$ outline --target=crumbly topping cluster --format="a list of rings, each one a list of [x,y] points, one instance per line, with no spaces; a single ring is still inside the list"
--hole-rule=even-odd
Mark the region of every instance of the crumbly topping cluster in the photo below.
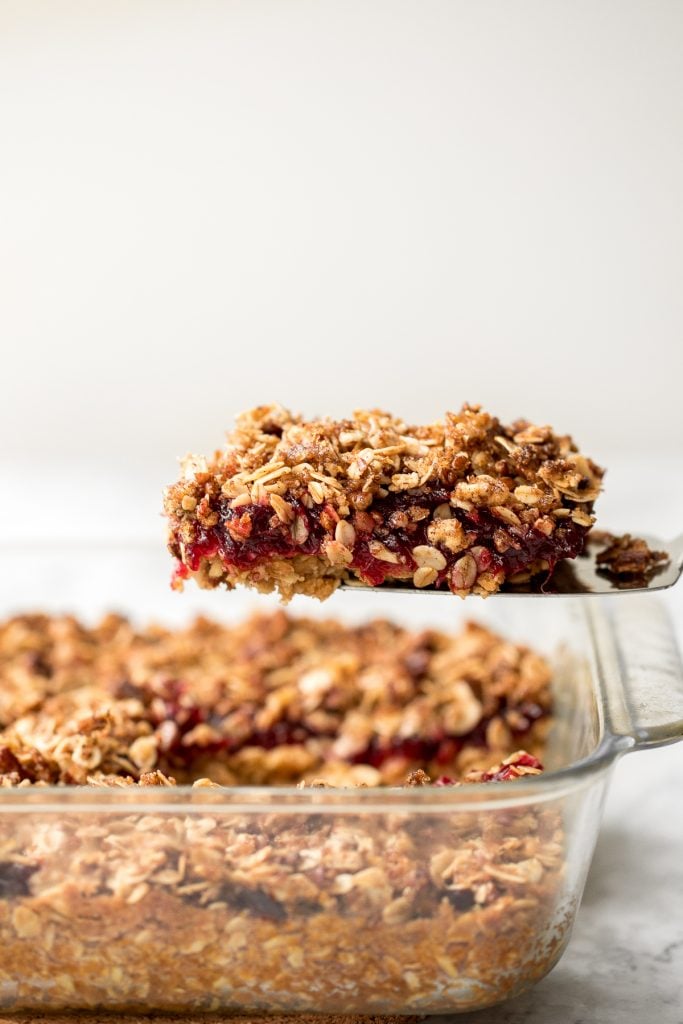
[[[479,407],[464,405],[459,413],[446,413],[444,420],[425,426],[412,426],[382,411],[357,411],[351,419],[338,421],[327,419],[306,421],[277,405],[259,407],[240,416],[225,448],[209,459],[190,455],[183,463],[183,481],[167,490],[167,511],[173,515],[192,514],[205,528],[216,524],[210,501],[218,488],[235,506],[260,503],[265,497],[290,522],[289,513],[276,498],[286,495],[308,496],[314,504],[328,503],[344,518],[353,510],[367,509],[374,497],[441,484],[451,489],[456,506],[468,509],[479,506],[524,511],[536,508],[543,516],[561,510],[565,497],[580,507],[595,500],[600,490],[601,470],[590,460],[580,454],[569,436],[557,436],[549,426],[536,426],[522,419],[506,427]],[[565,509],[568,517],[583,511],[582,507]]]
[[[521,749],[495,765],[486,769],[472,769],[466,773],[461,781],[456,781],[445,775],[433,781],[421,768],[410,773],[405,784],[410,787],[429,785],[434,783],[438,786],[448,785],[459,786],[467,783],[482,782],[499,782],[510,781],[528,776],[538,775],[542,773],[543,767],[539,760]]]
[[[605,531],[593,536],[596,544],[602,544],[603,549],[596,554],[597,569],[611,578],[617,587],[625,588],[642,586],[651,581],[660,569],[665,567],[669,561],[669,553],[651,549],[645,540],[628,534],[615,536]]]
[[[487,545],[495,556],[520,548],[531,528],[545,540],[573,525],[586,531],[593,523],[592,506],[600,491],[602,470],[578,451],[571,438],[521,419],[507,427],[477,406],[463,406],[459,413],[447,413],[442,421],[415,427],[379,410],[357,411],[350,420],[303,420],[279,406],[262,406],[240,416],[225,448],[209,459],[192,455],[183,462],[183,478],[166,490],[164,504],[169,521],[171,550],[202,586],[241,582],[262,589],[279,589],[284,596],[303,591],[323,598],[346,576],[355,574],[369,582],[359,565],[357,540],[368,542],[363,552],[383,564],[384,576],[411,578],[418,588],[446,582],[454,592],[488,594],[499,588],[506,573],[502,564],[494,564],[466,519],[483,513],[491,519]],[[292,549],[284,558],[270,555],[278,564],[271,576],[254,570],[253,561],[226,567],[226,555],[208,547],[197,564],[191,547],[217,529],[226,531],[230,543],[240,547],[269,529],[287,537]],[[398,531],[412,532],[421,523],[419,538],[404,553],[386,540]],[[311,514],[324,533],[311,548]],[[271,521],[255,520],[255,509],[269,509]],[[402,506],[391,502],[400,495],[412,499]],[[549,566],[541,557],[531,571]]]
[[[280,610],[230,627],[201,618],[185,629],[137,628],[113,614],[91,629],[72,617],[20,616],[0,624],[0,775],[5,785],[38,782],[71,784],[115,778],[163,785],[165,775],[186,783],[205,777],[221,784],[291,784],[314,780],[336,785],[398,785],[415,769],[456,779],[512,754],[520,746],[540,755],[551,709],[549,666],[540,656],[471,623],[456,636],[432,630],[413,633],[381,619],[353,629],[337,622],[295,618]]]

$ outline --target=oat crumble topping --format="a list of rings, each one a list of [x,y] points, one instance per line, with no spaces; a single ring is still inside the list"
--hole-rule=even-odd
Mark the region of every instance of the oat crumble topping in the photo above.
[[[136,628],[124,618],[111,615],[91,629],[72,617],[20,616],[0,624],[0,776],[73,785],[99,774],[138,777],[159,770],[185,784],[203,776],[225,785],[288,784],[318,779],[339,785],[399,785],[413,769],[459,778],[472,768],[483,768],[522,746],[541,756],[551,710],[549,665],[537,654],[471,622],[455,635],[434,630],[410,631],[382,619],[351,628],[334,621],[297,618],[277,610],[230,627],[200,618],[185,629]]]
[[[259,407],[239,416],[225,448],[209,458],[190,456],[184,460],[182,478],[165,491],[164,506],[169,525],[169,547],[176,560],[175,586],[192,576],[202,587],[246,585],[267,593],[276,589],[286,601],[297,592],[325,599],[344,579],[355,578],[373,586],[388,581],[411,581],[414,586],[448,588],[461,597],[471,593],[488,596],[508,580],[520,584],[540,572],[550,572],[559,559],[579,555],[594,518],[591,510],[600,490],[602,470],[578,451],[571,438],[521,419],[506,427],[478,406],[467,406],[428,426],[413,426],[379,410],[358,411],[348,420],[303,420],[277,405]]]

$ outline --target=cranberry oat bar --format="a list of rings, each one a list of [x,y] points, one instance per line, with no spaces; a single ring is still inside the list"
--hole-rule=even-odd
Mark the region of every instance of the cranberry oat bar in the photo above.
[[[267,593],[276,589],[285,600],[298,592],[325,599],[343,580],[354,578],[372,586],[407,580],[417,587],[447,588],[461,596],[473,593],[485,596],[498,590],[505,581],[523,582],[539,572],[550,572],[559,560],[580,554],[593,521],[592,506],[600,490],[602,470],[578,451],[571,438],[522,420],[506,426],[476,406],[467,406],[428,426],[411,426],[382,411],[360,411],[348,420],[306,421],[277,406],[262,406],[240,416],[225,448],[211,458],[189,457],[184,461],[182,479],[165,491],[164,506],[169,525],[169,547],[176,560],[176,586],[191,576],[203,587],[246,585]]]
[[[495,786],[539,774],[544,735],[552,714],[549,667],[537,654],[472,624],[454,637],[437,631],[412,632],[380,620],[357,628],[291,617],[281,611],[230,627],[200,619],[185,629],[139,628],[113,614],[91,628],[70,617],[24,614],[0,624],[0,802],[26,812],[0,814],[0,1009],[265,1010],[371,1013],[479,1008],[506,997],[544,975],[561,951],[570,923],[563,900],[564,839],[560,815],[552,802],[482,810],[479,804],[426,806],[432,792],[448,799],[448,787],[480,781]],[[339,786],[400,784],[407,780],[415,799],[384,809],[360,802],[337,806]],[[215,782],[310,785],[310,805],[300,800],[294,814],[257,791],[246,811],[244,790],[227,790]],[[189,794],[174,790],[175,780],[195,784]],[[59,803],[44,788],[47,784],[61,786]],[[83,805],[83,782],[95,795]]]

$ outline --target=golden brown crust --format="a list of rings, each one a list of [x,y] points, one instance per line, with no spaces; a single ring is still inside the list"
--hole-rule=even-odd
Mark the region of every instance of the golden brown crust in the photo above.
[[[203,587],[247,585],[263,591],[278,590],[285,600],[299,592],[325,599],[345,578],[357,578],[374,585],[386,580],[411,580],[416,587],[447,586],[459,595],[493,593],[507,579],[549,570],[558,558],[579,554],[585,534],[593,523],[592,506],[600,490],[602,470],[578,451],[570,438],[520,420],[507,427],[474,405],[427,426],[412,426],[380,410],[356,412],[351,419],[305,421],[278,406],[262,406],[239,417],[225,449],[208,458],[192,456],[184,460],[182,480],[167,489],[163,503],[169,523],[170,548],[179,563],[178,586],[190,575]]]
[[[456,636],[432,630],[412,632],[380,619],[357,628],[330,621],[296,618],[279,611],[229,627],[201,618],[185,629],[135,628],[125,619],[111,615],[91,629],[71,617],[20,616],[0,624],[0,752],[0,785],[36,782],[84,783],[91,778],[142,779],[154,785],[157,770],[184,783],[206,776],[222,784],[288,784],[316,780],[341,785],[398,785],[414,769],[456,778],[507,756],[521,746],[540,756],[551,710],[549,666],[537,654],[472,623]]]

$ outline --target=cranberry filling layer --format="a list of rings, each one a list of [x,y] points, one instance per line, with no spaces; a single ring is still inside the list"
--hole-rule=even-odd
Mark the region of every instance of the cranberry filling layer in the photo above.
[[[445,733],[431,738],[412,737],[398,740],[388,745],[374,741],[363,751],[353,757],[353,763],[370,765],[378,768],[393,757],[400,757],[419,765],[437,764],[443,766],[451,764],[464,748],[479,747],[485,750],[488,746],[486,737],[487,729],[493,717],[499,717],[500,711],[494,716],[484,718],[469,732],[457,736]],[[514,708],[515,728],[510,729],[515,742],[521,742],[528,734],[536,721],[546,716],[547,712],[534,703],[524,703]]]
[[[210,715],[187,696],[181,684],[172,684],[167,699],[155,698],[151,705],[151,717],[161,741],[160,748],[165,768],[190,770],[199,758],[224,754],[228,757],[250,747],[272,750],[279,747],[304,744],[309,739],[333,740],[335,733],[315,731],[303,722],[277,721],[269,730],[256,730],[240,737],[219,736],[220,720],[213,722]],[[484,718],[469,732],[455,736],[444,732],[432,737],[406,737],[386,744],[374,739],[363,749],[349,759],[351,764],[365,764],[378,768],[393,758],[406,759],[414,768],[432,765],[449,766],[466,746],[487,749],[486,733],[492,718],[498,717],[503,709],[498,709],[495,715]],[[522,744],[535,723],[549,713],[533,702],[525,702],[510,708],[512,725],[507,725],[516,744]],[[215,729],[216,738],[202,743],[192,742],[191,732],[203,723]]]
[[[316,505],[309,509],[299,500],[290,500],[294,525],[283,523],[268,504],[251,504],[234,509],[222,498],[218,503],[219,523],[207,530],[198,529],[196,541],[184,544],[183,565],[178,566],[178,575],[185,577],[188,570],[196,572],[204,560],[219,558],[227,570],[247,571],[271,559],[291,559],[299,555],[324,556],[339,518],[330,505]],[[525,571],[544,560],[551,571],[560,559],[576,557],[583,550],[587,529],[568,518],[558,522],[550,536],[530,524],[505,522],[485,508],[466,510],[449,506],[449,515],[461,524],[469,547],[453,552],[442,546],[438,549],[443,557],[431,583],[437,587],[449,586],[453,590],[470,588],[480,573],[497,572],[507,577]],[[440,488],[416,497],[402,493],[375,500],[368,512],[356,512],[351,518],[348,569],[354,570],[366,584],[379,585],[389,578],[410,578],[419,567],[413,550],[421,546],[433,548],[427,532],[438,506],[448,505],[449,491]]]

